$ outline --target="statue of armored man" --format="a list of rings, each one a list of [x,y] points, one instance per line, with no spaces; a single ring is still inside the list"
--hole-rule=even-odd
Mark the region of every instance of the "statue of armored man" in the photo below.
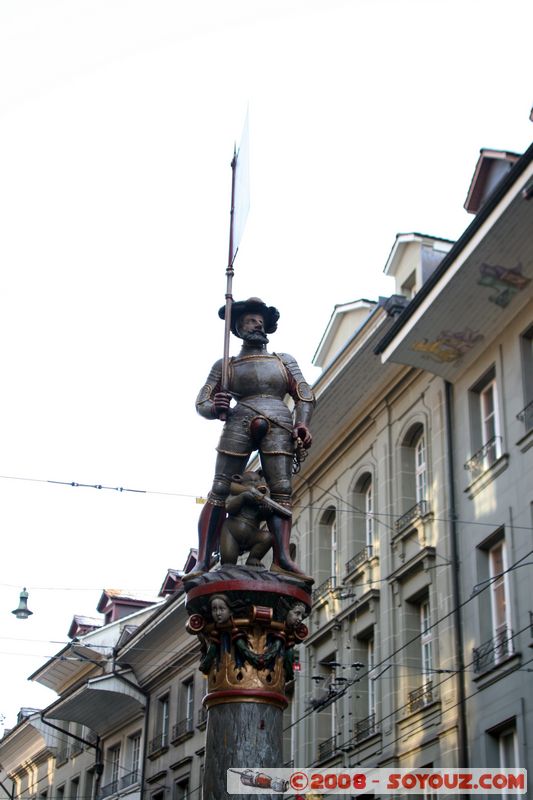
[[[227,366],[227,385],[223,386],[223,359],[213,365],[196,401],[197,413],[208,419],[220,419],[225,421],[218,446],[214,481],[199,520],[197,564],[193,571],[184,577],[185,581],[209,571],[213,552],[220,549],[222,563],[236,563],[235,548],[250,550],[254,564],[272,545],[273,559],[271,571],[288,575],[306,582],[313,582],[300,569],[291,557],[289,550],[292,519],[291,502],[293,464],[304,457],[312,442],[309,426],[315,402],[313,393],[294,358],[286,353],[269,353],[266,348],[269,341],[267,335],[276,331],[280,312],[256,297],[243,301],[233,302],[231,308],[231,332],[243,342],[238,356],[229,359]],[[256,524],[257,535],[239,543],[239,536],[220,535],[228,514],[248,516],[247,525]],[[250,476],[246,469],[251,453],[258,451],[261,466],[260,481]],[[244,499],[227,502],[230,495],[241,491],[235,484],[242,483],[245,472],[244,489],[247,493]],[[226,310],[226,305],[219,310],[220,319],[225,319]],[[260,531],[259,526],[263,520],[269,530]],[[286,397],[292,398],[292,409],[287,405]],[[246,527],[233,524],[236,531]]]

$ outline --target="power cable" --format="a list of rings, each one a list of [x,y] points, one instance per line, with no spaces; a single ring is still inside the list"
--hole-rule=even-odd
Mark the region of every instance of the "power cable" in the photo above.
[[[380,668],[409,646],[418,640],[430,630],[437,626],[461,609],[487,589],[493,584],[489,581],[486,586],[482,587],[478,592],[474,594],[426,627],[425,632],[420,632],[390,654],[384,659],[373,666],[372,669],[359,676],[360,679],[367,676],[370,672]],[[533,554],[533,550],[531,550],[511,565],[499,575],[495,576],[494,580],[499,578],[502,575],[514,569],[525,559]],[[317,709],[311,709],[294,722],[287,726],[284,731],[288,730]],[[337,696],[342,696],[343,692],[339,692]]]
[[[75,488],[90,488],[98,490],[107,490],[117,493],[132,493],[136,494],[170,496],[190,499],[194,499],[197,504],[202,504],[207,500],[202,494],[196,495],[189,493],[147,489],[139,489],[120,486],[111,486],[99,483],[85,483],[74,481],[70,481],[34,478],[20,476],[0,475],[0,480],[9,480],[67,486]],[[395,530],[393,526],[379,519],[385,517],[394,520],[398,520],[398,515],[390,512],[384,512],[378,511],[366,512],[347,500],[342,499],[339,494],[325,489],[318,484],[309,484],[313,488],[317,488],[325,494],[329,494],[341,503],[349,507],[336,509],[340,513],[351,513],[366,517],[371,517],[391,531]],[[455,523],[488,527],[500,527],[506,523],[482,522],[455,518]],[[319,511],[323,510],[323,506],[303,505],[296,502],[292,508],[307,509]],[[514,525],[515,530],[533,531],[533,526],[520,526]],[[447,523],[451,521],[448,517],[434,517],[434,521]]]

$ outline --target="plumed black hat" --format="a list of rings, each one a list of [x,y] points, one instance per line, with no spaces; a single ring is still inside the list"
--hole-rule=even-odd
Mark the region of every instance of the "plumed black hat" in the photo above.
[[[275,307],[267,306],[260,298],[252,297],[244,301],[233,301],[231,311],[231,330],[234,335],[240,338],[237,328],[238,323],[240,319],[244,314],[253,313],[260,313],[264,319],[264,327],[267,334],[276,332],[277,327],[277,323],[280,316],[279,312]],[[218,314],[221,319],[225,319],[226,306],[222,306],[219,310]]]

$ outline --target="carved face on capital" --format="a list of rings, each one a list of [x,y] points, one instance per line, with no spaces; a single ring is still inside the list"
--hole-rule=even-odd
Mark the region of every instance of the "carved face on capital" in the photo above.
[[[211,599],[210,606],[212,618],[216,625],[225,624],[231,617],[232,613],[227,600],[223,595],[216,595]]]
[[[285,622],[287,628],[292,629],[297,628],[303,621],[306,615],[306,609],[304,603],[296,602],[288,612]]]

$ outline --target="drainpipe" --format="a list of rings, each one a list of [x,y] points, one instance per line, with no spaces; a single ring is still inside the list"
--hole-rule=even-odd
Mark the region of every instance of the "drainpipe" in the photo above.
[[[458,696],[458,747],[460,763],[459,767],[467,769],[469,764],[466,713],[466,702],[464,649],[460,592],[459,571],[460,565],[458,551],[458,537],[455,490],[454,450],[452,429],[453,417],[453,386],[449,381],[445,381],[445,404],[447,457],[449,492],[450,545],[451,549],[452,573],[452,600],[454,608],[453,618],[455,646],[457,654],[457,679],[456,683]]]

